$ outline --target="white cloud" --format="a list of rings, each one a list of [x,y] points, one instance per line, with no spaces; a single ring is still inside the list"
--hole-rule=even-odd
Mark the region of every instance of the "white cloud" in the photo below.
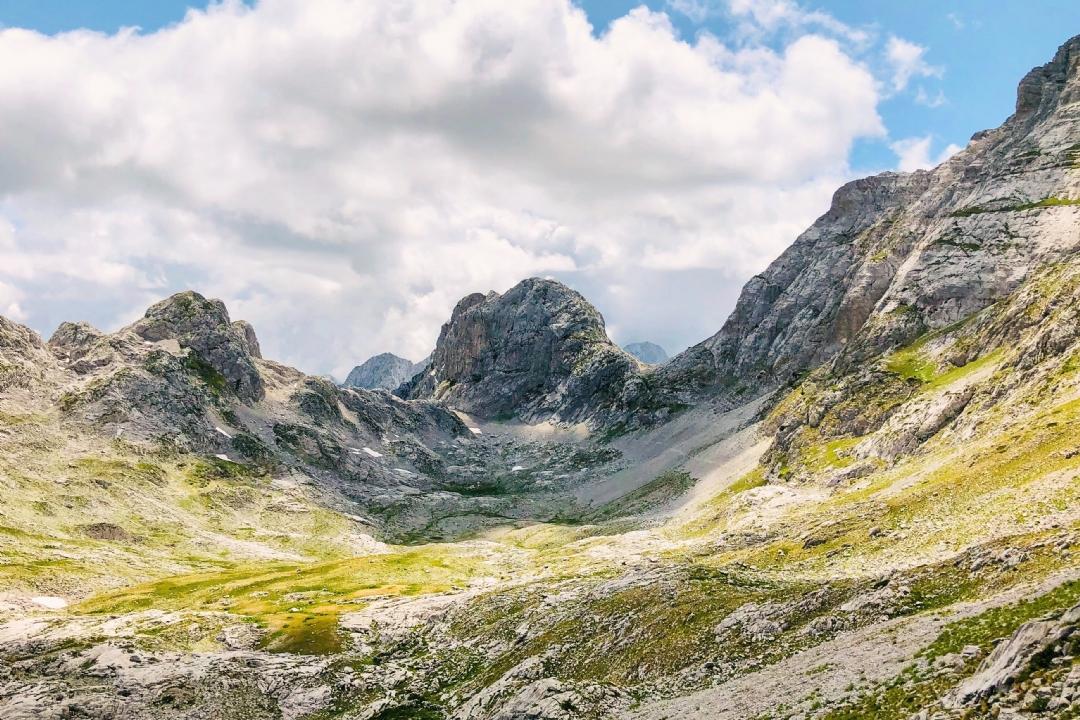
[[[16,321],[24,321],[27,315],[19,303],[24,297],[22,292],[17,288],[5,283],[0,282],[0,315]]]
[[[943,67],[930,65],[925,59],[927,48],[906,40],[893,36],[887,40],[885,51],[887,60],[892,70],[892,88],[896,93],[906,89],[911,79],[918,77],[936,77],[940,78],[943,74]]]
[[[948,144],[937,156],[932,156],[932,136],[928,135],[921,137],[913,137],[902,139],[890,144],[890,147],[898,157],[897,169],[904,172],[910,172],[921,169],[929,169],[943,163],[964,148],[954,144]]]
[[[704,22],[710,17],[718,13],[721,8],[720,4],[712,0],[665,0],[665,6],[669,9],[673,11],[684,15],[692,21],[699,24]]]
[[[0,303],[32,297],[28,320],[45,333],[60,319],[88,319],[113,328],[167,293],[190,286],[225,300],[235,316],[254,322],[268,354],[312,371],[341,373],[370,354],[390,350],[417,360],[428,351],[455,301],[467,292],[506,288],[529,274],[556,274],[605,298],[620,276],[640,279],[634,295],[617,304],[613,324],[633,333],[636,313],[666,306],[672,326],[685,313],[670,278],[709,271],[715,280],[694,296],[713,298],[709,328],[720,327],[733,286],[760,269],[823,209],[836,185],[848,176],[847,155],[855,138],[882,136],[875,79],[835,41],[816,36],[798,37],[776,52],[760,44],[730,48],[706,33],[691,43],[680,38],[665,15],[638,7],[597,38],[582,11],[566,0],[396,0],[263,0],[252,9],[230,1],[153,34],[77,32],[51,37],[16,29],[0,30],[0,55],[21,60],[0,65],[0,211],[15,231],[0,235],[0,278],[10,289]],[[704,337],[694,327],[661,341],[685,345]],[[663,276],[666,289],[652,289],[649,279]]]
[[[840,21],[831,15],[821,11],[807,9],[792,0],[727,0],[729,9],[734,16],[748,21],[753,24],[744,27],[744,32],[755,35],[777,31],[784,28],[799,30],[823,31],[861,46],[869,42],[871,35],[867,30],[853,27]],[[699,3],[703,0],[689,0],[693,3]]]
[[[937,108],[945,105],[949,102],[943,91],[939,89],[937,93],[932,96],[921,86],[917,90],[914,99],[914,103],[931,108]]]

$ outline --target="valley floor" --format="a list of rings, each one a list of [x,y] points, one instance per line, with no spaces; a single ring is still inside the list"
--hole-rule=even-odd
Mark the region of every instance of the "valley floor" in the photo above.
[[[759,462],[766,448],[750,407],[708,422],[693,414],[632,443],[643,456],[652,441],[667,452],[653,480],[648,457],[611,477],[622,485],[592,517],[559,523],[514,523],[453,543],[393,546],[360,539],[318,548],[312,537],[339,537],[348,522],[325,510],[304,510],[304,492],[251,480],[267,496],[246,510],[252,541],[267,546],[267,558],[185,557],[152,541],[131,543],[122,537],[70,541],[8,529],[0,569],[10,579],[0,636],[0,717],[9,718],[574,718],[905,718],[921,710],[940,717],[1021,715],[1050,708],[1067,718],[1080,685],[1070,634],[1020,649],[1008,684],[978,680],[996,671],[987,656],[1031,620],[1059,617],[1080,600],[1080,457],[1074,451],[1080,402],[1066,399],[1040,414],[1032,435],[1003,445],[996,433],[961,446],[949,443],[842,485],[764,483]],[[131,580],[80,597],[65,592],[93,574],[94,560],[127,565]],[[92,466],[97,479],[152,472],[119,456]],[[287,541],[299,521],[314,532],[302,547]],[[971,698],[956,695],[964,681],[979,685]],[[165,478],[156,487],[173,488],[173,466],[166,463]],[[291,516],[271,509],[286,499],[295,505]],[[230,481],[208,472],[210,489]],[[212,522],[203,507],[192,521]],[[483,433],[516,432],[491,424]],[[841,467],[842,454],[824,461]]]

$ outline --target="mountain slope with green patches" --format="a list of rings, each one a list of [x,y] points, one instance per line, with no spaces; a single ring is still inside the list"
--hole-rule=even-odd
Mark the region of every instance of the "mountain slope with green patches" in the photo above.
[[[48,343],[17,324],[0,319],[0,712],[5,718],[280,718],[292,720],[453,720],[1001,718],[1080,717],[1080,259],[1079,179],[1073,156],[1080,138],[1080,38],[1022,81],[1015,116],[934,171],[861,180],[838,191],[832,209],[749,287],[720,334],[661,366],[640,366],[607,340],[596,309],[554,282],[530,280],[503,296],[471,296],[455,311],[426,374],[404,389],[414,400],[336,386],[263,358],[251,326],[232,322],[224,306],[191,292],[170,298],[116,334],[66,323]]]

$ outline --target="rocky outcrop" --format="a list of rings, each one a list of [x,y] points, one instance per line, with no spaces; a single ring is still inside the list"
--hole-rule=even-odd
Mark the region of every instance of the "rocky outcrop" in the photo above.
[[[419,375],[400,389],[405,398],[433,398],[461,410],[486,418],[518,418],[527,422],[550,420],[566,424],[584,422],[601,426],[618,405],[628,380],[639,372],[637,361],[609,340],[601,314],[578,293],[555,281],[533,278],[523,281],[505,293],[473,294],[460,301],[443,327],[427,373]]]
[[[0,393],[19,388],[25,389],[36,383],[44,382],[52,373],[56,364],[52,355],[36,332],[29,328],[0,316]]]
[[[850,183],[836,192],[831,209],[761,274],[748,281],[732,314],[718,334],[673,359],[664,371],[667,376],[685,377],[698,387],[738,382],[764,387],[787,379],[830,358],[861,327],[886,289],[895,268],[885,263],[864,267],[866,249],[854,240],[882,232],[882,225],[909,204],[926,187],[926,174],[904,175],[891,173]]]
[[[356,388],[394,390],[404,382],[410,379],[416,372],[417,364],[391,353],[383,353],[370,358],[360,365],[355,367],[348,375],[342,386]]]
[[[1017,682],[1021,674],[1031,666],[1039,656],[1062,644],[1075,633],[1080,619],[1080,606],[1076,606],[1064,613],[1061,617],[1036,620],[1024,624],[1009,637],[998,645],[982,663],[975,674],[968,678],[949,695],[947,702],[952,705],[969,705],[978,700],[994,696],[1001,693]]]
[[[62,322],[48,342],[49,347],[57,357],[68,362],[74,362],[80,359],[90,352],[94,345],[104,337],[103,333],[86,322]]]
[[[231,322],[226,308],[220,300],[209,300],[190,290],[173,296],[149,308],[144,317],[128,329],[146,341],[155,342],[175,340],[180,346],[193,352],[214,371],[223,377],[229,389],[245,402],[254,402],[262,399],[265,393],[262,380],[253,360],[259,350],[254,333],[246,323],[238,327]]]
[[[262,351],[254,329],[252,325],[246,321],[242,320],[237,320],[232,323],[233,327],[241,336],[244,340],[246,350],[251,357],[261,359],[262,357]]]
[[[631,343],[624,346],[623,349],[644,363],[651,364],[660,364],[668,360],[668,355],[664,348],[654,343],[648,341],[644,342]]]

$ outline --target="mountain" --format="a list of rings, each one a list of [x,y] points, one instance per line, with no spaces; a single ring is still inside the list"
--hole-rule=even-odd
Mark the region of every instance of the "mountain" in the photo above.
[[[46,344],[28,327],[0,320],[0,717],[177,718],[224,717],[510,720],[631,719],[1075,717],[1080,695],[1080,205],[1080,36],[1021,80],[1015,114],[933,171],[873,176],[838,189],[830,209],[746,289],[718,333],[659,366],[644,365],[608,340],[601,314],[576,292],[552,280],[528,279],[504,293],[466,296],[443,328],[427,369],[390,393],[342,388],[261,357],[253,328],[230,318],[225,305],[192,292],[173,296],[115,334],[65,322]]]
[[[415,374],[417,364],[390,353],[383,353],[370,358],[350,372],[343,384],[344,387],[349,387],[367,389],[382,389],[392,391]]]
[[[665,350],[660,346],[651,342],[629,343],[623,347],[624,350],[642,362],[649,364],[660,364],[668,360],[668,356]]]
[[[430,398],[487,419],[518,418],[527,422],[553,421],[564,424],[585,423],[599,424],[620,405],[627,380],[637,372],[637,362],[608,338],[601,314],[578,293],[555,281],[531,277],[504,293],[472,294],[460,300],[441,332],[427,373],[416,377],[401,390],[404,398]]]
[[[888,173],[851,182],[835,192],[831,208],[763,273],[748,282],[731,316],[717,334],[674,358],[663,371],[669,381],[686,380],[698,389],[742,385],[769,390],[790,381],[843,351],[853,363],[961,320],[1013,293],[1035,269],[1071,257],[1080,242],[1075,229],[1078,145],[1075,99],[1080,89],[1076,68],[1080,47],[1075,40],[1065,44],[1049,64],[1033,70],[1020,82],[1015,113],[1000,128],[976,133],[966,148],[935,169],[907,174]]]
[[[496,450],[485,437],[475,437],[456,415],[431,402],[406,402],[388,394],[338,386],[261,357],[253,328],[242,321],[232,322],[223,303],[186,291],[156,304],[137,322],[110,335],[83,323],[63,323],[46,344],[30,329],[4,320],[2,344],[5,396],[0,402],[3,417],[23,418],[13,439],[69,438],[65,451],[79,464],[87,449],[108,441],[123,442],[105,453],[122,463],[141,454],[194,455],[192,462],[226,478],[232,473],[301,479],[314,489],[307,501],[355,517],[356,532],[391,540],[422,532],[428,537],[451,536],[518,515],[547,517],[573,506],[565,487],[546,489],[531,474],[515,474],[501,454],[514,447],[517,461],[529,463],[531,470],[553,472],[575,457],[587,457],[589,452],[560,453],[539,442],[504,444]],[[87,518],[124,527],[130,518],[101,511]],[[25,496],[29,506],[48,493],[40,488]]]

